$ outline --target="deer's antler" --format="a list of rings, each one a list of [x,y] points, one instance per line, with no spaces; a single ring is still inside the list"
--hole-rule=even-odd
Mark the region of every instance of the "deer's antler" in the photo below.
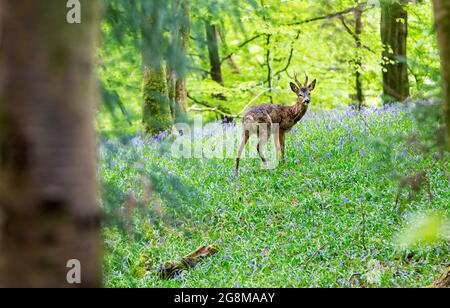
[[[305,73],[305,80],[304,87],[307,87],[308,85],[308,80],[309,78],[307,74],[306,73],[305,71],[304,75]]]
[[[297,84],[301,90],[302,86],[302,85],[299,81],[297,75],[298,74],[294,72],[294,77],[296,84]]]

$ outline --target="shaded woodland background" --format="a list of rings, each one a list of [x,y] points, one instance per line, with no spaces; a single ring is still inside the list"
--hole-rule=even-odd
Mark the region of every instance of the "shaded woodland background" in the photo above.
[[[127,142],[138,136],[148,139],[164,140],[175,122],[190,122],[195,114],[203,114],[209,121],[234,122],[246,104],[258,96],[254,104],[265,102],[292,104],[294,99],[287,89],[294,72],[306,72],[318,80],[318,87],[313,97],[312,109],[331,111],[349,106],[357,112],[368,106],[419,103],[431,106],[432,115],[421,113],[425,123],[429,121],[437,141],[422,148],[423,156],[442,157],[444,169],[448,161],[450,127],[450,2],[446,0],[424,1],[282,1],[274,0],[222,1],[218,0],[130,1],[126,0],[82,1],[82,24],[70,26],[66,21],[67,3],[57,0],[31,2],[23,0],[11,1],[1,0],[0,6],[0,286],[38,287],[66,286],[67,259],[79,259],[83,266],[82,286],[100,286],[102,282],[102,212],[109,212],[98,204],[108,203],[108,196],[98,197],[98,170],[96,162],[96,134],[100,135],[99,142],[114,147],[113,141]],[[165,180],[171,184],[153,188],[164,197],[183,187],[187,196],[192,189],[181,185],[163,164],[170,158],[162,156],[159,169],[147,177],[155,183]],[[400,185],[413,187],[422,184],[417,176],[403,179]],[[127,191],[119,191],[120,198],[128,197],[128,204],[137,203]],[[448,285],[448,271],[440,281],[442,285]],[[113,237],[117,234],[111,230],[105,237]],[[124,164],[134,163],[130,157]]]

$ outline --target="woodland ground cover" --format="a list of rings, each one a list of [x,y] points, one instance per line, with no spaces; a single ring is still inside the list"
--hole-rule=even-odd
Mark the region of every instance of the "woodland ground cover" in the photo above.
[[[234,178],[233,159],[173,158],[170,148],[175,136],[163,134],[150,140],[138,135],[130,135],[102,142],[99,151],[99,177],[103,186],[102,204],[107,216],[103,232],[105,249],[104,278],[106,287],[375,287],[417,287],[429,285],[448,263],[449,243],[441,241],[407,249],[398,246],[397,235],[405,226],[413,213],[424,213],[430,210],[448,212],[450,196],[448,184],[442,164],[431,156],[424,155],[407,140],[412,135],[420,142],[429,143],[431,129],[412,105],[364,109],[362,113],[347,109],[318,110],[309,112],[287,137],[287,163],[274,170],[262,170],[258,159],[243,159],[239,179]],[[156,274],[158,267],[165,262],[185,255],[202,245],[218,244],[218,253],[170,280],[160,280]],[[395,201],[401,176],[412,174],[424,169],[431,183],[433,198],[430,202],[425,188],[408,201],[409,187],[405,189],[397,207]],[[205,141],[216,138],[213,131],[197,136]],[[225,128],[224,124],[216,123],[216,133]],[[226,129],[233,130],[233,124],[225,124]]]

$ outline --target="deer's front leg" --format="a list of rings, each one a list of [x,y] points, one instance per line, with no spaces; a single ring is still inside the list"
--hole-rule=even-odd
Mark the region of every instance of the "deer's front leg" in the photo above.
[[[285,143],[285,133],[284,131],[280,131],[279,134],[279,141],[281,150],[282,158],[283,163],[286,163]]]

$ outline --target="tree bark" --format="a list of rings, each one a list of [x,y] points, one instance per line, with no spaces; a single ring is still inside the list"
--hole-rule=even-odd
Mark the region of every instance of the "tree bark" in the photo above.
[[[177,103],[175,111],[175,121],[181,121],[185,120],[188,106],[187,99],[186,69],[186,63],[185,58],[187,54],[189,48],[190,28],[190,6],[188,0],[180,0],[182,1],[181,5],[183,13],[183,21],[181,25],[179,34],[180,38],[180,47],[183,54],[183,60],[181,64],[175,85],[175,102]]]
[[[403,101],[410,96],[409,87],[407,63],[407,45],[408,23],[408,15],[404,8],[404,4],[408,2],[408,0],[391,1],[382,2],[381,17],[381,37],[384,48],[382,55],[383,59],[383,97],[384,103],[390,103],[396,101]]]
[[[82,24],[67,24],[66,19],[66,1],[55,0],[39,1],[17,0],[0,0],[0,8],[3,33],[3,40],[0,52],[0,212],[0,287],[98,287],[101,283],[100,266],[101,262],[100,221],[100,213],[97,203],[94,116],[97,90],[94,72],[95,43],[98,30],[98,1],[82,0]],[[70,285],[67,279],[67,261],[77,259],[81,266],[81,284]]]
[[[442,73],[444,103],[443,111],[446,124],[447,145],[450,152],[450,2],[445,0],[434,0],[434,5],[435,19],[438,37],[438,42],[440,50]]]
[[[271,49],[270,51],[271,45],[271,36],[270,34],[266,36],[266,48],[267,48],[266,52],[266,56],[267,76],[267,80],[268,88],[271,89],[272,89],[272,75],[271,56]],[[272,105],[273,102],[273,96],[270,94],[271,90],[269,92],[269,98]]]
[[[164,3],[161,1],[156,1],[151,7],[151,11],[144,11],[143,22],[141,30],[142,40],[142,55],[143,71],[142,94],[143,99],[142,120],[145,133],[152,136],[172,128],[173,120],[170,104],[169,93],[166,70],[161,52],[161,47],[163,39],[163,31],[160,20],[161,16],[160,11]]]
[[[172,118],[175,119],[176,113],[176,103],[177,105],[176,98],[176,86],[177,78],[175,69],[171,68],[168,64],[167,75],[167,89],[169,101],[169,104]]]
[[[143,101],[143,118],[144,132],[152,136],[156,135],[171,128],[173,123],[172,113],[170,107],[170,102],[168,94],[168,86],[166,78],[166,70],[164,65],[162,64],[155,68],[150,65],[144,68],[142,89]]]
[[[362,54],[361,56],[362,48],[361,38],[362,30],[362,10],[357,8],[354,12],[355,18],[355,30],[356,50],[357,54],[356,61],[356,70],[355,74],[356,86],[356,93],[357,107],[359,111],[364,103],[364,98],[361,78],[362,58],[361,60]]]
[[[223,86],[224,85],[221,68],[221,62],[219,54],[217,35],[217,31],[216,26],[212,24],[208,21],[205,21],[205,25],[207,42],[210,62],[210,74],[212,79]]]

